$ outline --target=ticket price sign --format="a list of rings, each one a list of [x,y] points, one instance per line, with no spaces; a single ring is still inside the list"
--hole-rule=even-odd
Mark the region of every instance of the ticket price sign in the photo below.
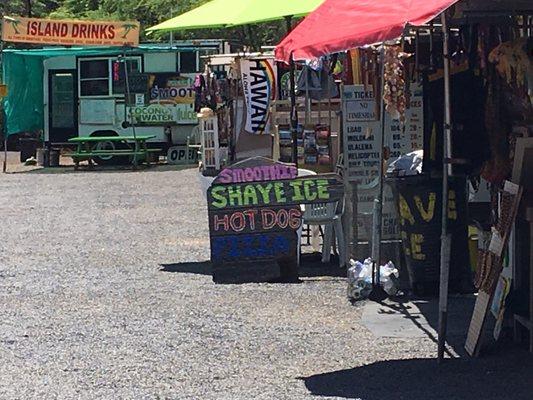
[[[254,157],[235,164],[225,169],[216,177],[207,194],[213,280],[218,283],[236,283],[269,281],[282,278],[289,280],[297,279],[298,231],[302,222],[301,204],[324,203],[339,201],[343,196],[343,185],[339,176],[334,174],[315,175],[298,178],[296,168],[292,165],[277,162],[261,157]]]
[[[423,95],[421,85],[411,84],[410,106],[405,113],[406,120],[403,127],[398,119],[392,119],[389,114],[385,112],[385,127],[384,144],[381,143],[381,124],[378,118],[376,100],[371,86],[359,85],[347,85],[343,87],[342,98],[344,133],[344,145],[345,175],[347,180],[351,183],[356,183],[358,188],[358,231],[359,239],[369,239],[371,235],[371,216],[373,208],[373,202],[377,194],[379,175],[380,149],[384,146],[389,148],[390,152],[389,162],[404,154],[423,148]],[[383,220],[383,239],[399,239],[399,225],[392,192],[389,186],[385,184],[384,191]]]

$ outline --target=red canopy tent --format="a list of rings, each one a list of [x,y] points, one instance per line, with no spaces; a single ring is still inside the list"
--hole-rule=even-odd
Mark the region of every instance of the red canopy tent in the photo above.
[[[315,11],[310,14],[276,46],[275,55],[277,60],[293,64],[295,60],[309,59],[366,45],[390,40],[401,36],[406,25],[423,25],[441,14],[443,37],[445,116],[443,160],[449,159],[451,152],[450,75],[449,73],[448,42],[449,35],[445,15],[441,13],[459,0],[326,0]],[[442,208],[442,228],[440,262],[441,260],[439,300],[438,358],[441,362],[444,357],[446,338],[448,291],[449,259],[451,237],[447,228],[448,190],[448,178],[451,166],[444,161],[443,166]],[[377,228],[372,240],[381,243],[380,224],[376,224]],[[381,220],[381,204],[377,208],[376,219]],[[291,99],[291,110],[295,108],[294,99]],[[295,85],[291,80],[291,93]],[[384,126],[382,117],[382,136],[384,133]],[[290,121],[294,125],[295,121]]]
[[[326,0],[315,11],[310,14],[276,46],[275,55],[277,60],[289,63],[291,52],[295,60],[309,59],[350,49],[356,47],[393,39],[401,35],[406,24],[420,25],[428,22],[459,0]]]

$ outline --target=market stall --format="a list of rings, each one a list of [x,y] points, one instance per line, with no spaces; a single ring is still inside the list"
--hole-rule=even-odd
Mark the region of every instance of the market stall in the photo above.
[[[423,172],[441,177],[442,187],[424,200],[418,195],[397,204],[402,224],[414,225],[413,209],[419,211],[421,220],[430,221],[435,217],[436,197],[440,197],[441,238],[434,234],[431,238],[417,233],[402,237],[405,251],[423,261],[425,256],[424,243],[433,245],[432,255],[440,246],[440,297],[439,359],[443,357],[446,327],[448,281],[450,254],[453,250],[452,231],[455,225],[451,218],[466,219],[466,213],[459,205],[463,198],[451,185],[451,177],[468,177],[474,190],[488,184],[491,188],[491,199],[468,209],[489,219],[488,250],[480,250],[482,267],[475,269],[483,296],[479,296],[467,343],[467,349],[472,355],[479,352],[481,335],[490,305],[500,325],[503,317],[501,298],[508,292],[498,282],[507,251],[515,272],[522,263],[516,258],[523,250],[528,255],[528,233],[513,223],[514,215],[520,216],[521,193],[524,182],[511,178],[513,153],[525,145],[516,137],[530,137],[531,95],[531,6],[523,2],[461,2],[444,13],[455,1],[434,1],[419,3],[382,1],[365,4],[327,0],[276,47],[276,57],[289,63],[292,59],[312,59],[335,52],[348,50],[353,47],[400,38],[399,50],[414,56],[392,73],[391,79],[381,74],[384,83],[378,92],[385,108],[393,104],[398,112],[401,108],[411,109],[409,101],[397,101],[403,97],[402,73],[423,86]],[[379,243],[382,230],[381,206],[374,213],[374,241]],[[378,178],[382,177],[381,161],[388,150],[383,150],[383,140],[378,146]],[[347,124],[344,128],[343,140],[351,134],[354,141],[358,127]],[[344,148],[345,168],[356,168],[346,153],[351,148]],[[361,109],[369,104],[358,102],[360,116],[364,116]],[[378,21],[370,17],[377,14],[384,16]],[[367,64],[366,57],[359,57],[357,61]],[[416,92],[406,86],[405,91],[411,95]],[[517,252],[513,238],[521,243]],[[520,316],[518,324],[529,326]],[[400,137],[410,132],[400,129]],[[398,53],[394,58],[398,61],[403,57]],[[393,135],[392,129],[386,128],[388,135]],[[480,186],[478,176],[485,178]],[[376,194],[380,204],[382,195]],[[365,185],[360,179],[357,186]],[[373,254],[375,263],[378,251]],[[472,192],[472,197],[482,197]],[[481,238],[477,243],[483,248]]]

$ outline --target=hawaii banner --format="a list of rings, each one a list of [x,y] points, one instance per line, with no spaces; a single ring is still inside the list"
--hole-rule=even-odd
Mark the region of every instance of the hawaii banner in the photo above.
[[[276,76],[273,59],[241,59],[240,64],[241,76],[246,107],[246,121],[245,130],[250,133],[255,134],[269,133],[270,102],[276,98]]]
[[[94,45],[117,46],[139,46],[139,21],[93,21],[71,20],[51,20],[32,18],[3,16],[2,27],[2,40],[9,42],[66,45]]]

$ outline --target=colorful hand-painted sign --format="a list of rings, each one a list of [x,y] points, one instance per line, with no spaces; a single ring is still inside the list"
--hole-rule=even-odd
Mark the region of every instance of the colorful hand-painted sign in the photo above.
[[[343,185],[339,176],[332,174],[309,176],[297,178],[297,169],[291,165],[280,163],[261,157],[255,157],[235,164],[223,170],[215,179],[208,191],[208,209],[211,244],[211,257],[213,264],[213,278],[215,282],[266,281],[279,278],[297,279],[297,232],[302,222],[301,204],[337,202],[343,197]]]
[[[255,134],[269,133],[270,104],[276,97],[276,72],[273,59],[241,59],[240,63],[241,77],[246,107],[246,121],[245,130],[250,133]]]
[[[15,17],[4,16],[2,27],[2,41],[13,42],[44,44],[77,45],[134,46],[139,45],[139,21],[102,21],[68,20],[51,20],[35,18]]]

